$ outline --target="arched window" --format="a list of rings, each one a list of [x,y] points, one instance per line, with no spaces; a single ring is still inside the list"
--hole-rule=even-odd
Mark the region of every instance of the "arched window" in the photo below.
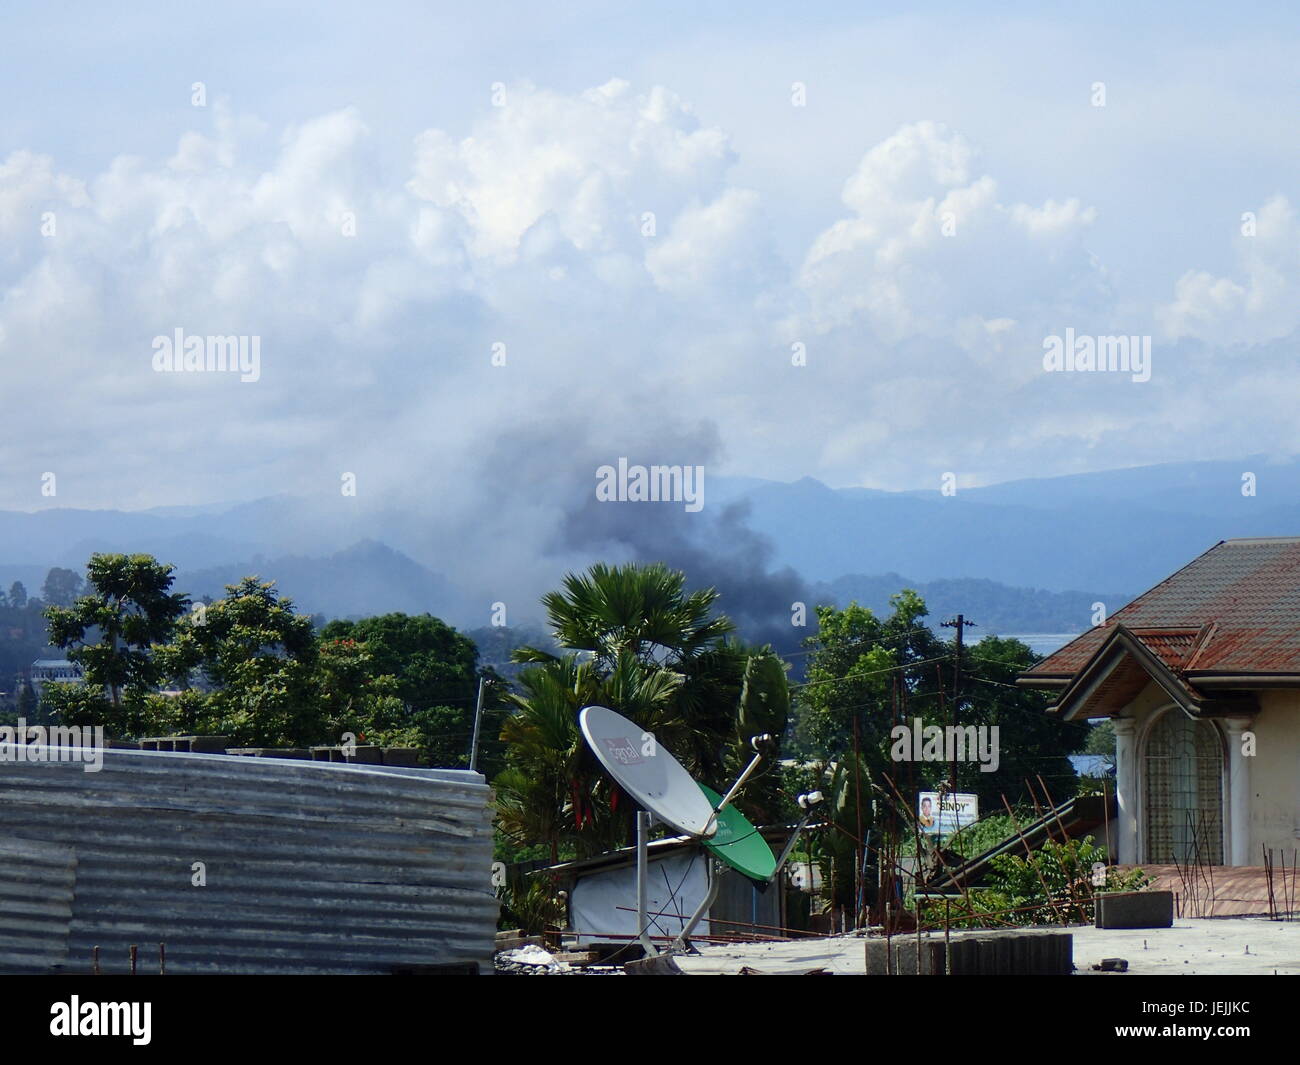
[[[1154,864],[1223,864],[1223,824],[1222,789],[1224,750],[1219,731],[1212,721],[1190,718],[1176,707],[1163,713],[1154,723],[1147,735],[1144,760],[1145,824],[1145,861]]]

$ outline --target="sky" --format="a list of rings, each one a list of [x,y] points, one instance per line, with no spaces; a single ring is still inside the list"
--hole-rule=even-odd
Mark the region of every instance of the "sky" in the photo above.
[[[593,483],[600,463],[702,464],[709,473],[894,489],[937,488],[950,473],[961,486],[1190,459],[1296,455],[1300,288],[1300,10],[1291,5],[949,4],[712,4],[234,4],[8,4],[0,55],[0,374],[6,404],[0,439],[0,508],[168,506],[342,490],[386,500],[432,500],[470,535],[487,511],[554,522],[554,496]],[[1149,337],[1149,374],[1045,369],[1046,341],[1066,335]],[[256,373],[157,370],[159,343],[181,337],[244,337],[259,352]]]

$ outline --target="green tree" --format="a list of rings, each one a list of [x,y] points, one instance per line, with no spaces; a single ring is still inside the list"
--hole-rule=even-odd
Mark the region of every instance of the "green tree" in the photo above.
[[[996,771],[984,772],[977,763],[959,764],[958,789],[980,795],[981,811],[1003,811],[1003,797],[1013,805],[1048,800],[1058,804],[1076,793],[1079,778],[1068,756],[1083,749],[1090,730],[1086,722],[1065,722],[1046,711],[1051,699],[1042,692],[1016,687],[1015,679],[1039,659],[1023,642],[1008,638],[988,637],[969,647],[963,663],[963,698],[959,714],[959,724],[998,728],[1000,761]]]
[[[653,657],[667,665],[685,661],[714,647],[719,640],[734,631],[734,625],[724,616],[712,613],[718,592],[710,588],[686,594],[683,574],[662,564],[610,566],[602,563],[591,566],[586,574],[566,574],[562,590],[545,594],[542,599],[555,639],[565,648],[591,652],[606,670],[623,652],[644,659]]]
[[[74,571],[66,568],[54,567],[49,570],[42,587],[42,597],[48,606],[71,607],[81,592],[83,583],[80,575]]]
[[[40,713],[40,708],[38,699],[30,683],[25,682],[20,684],[16,699],[16,708],[18,717],[26,721],[30,724],[37,724]]]
[[[318,647],[310,616],[294,613],[292,600],[277,593],[272,582],[262,582],[254,575],[226,587],[226,595],[205,608],[202,625],[192,624],[192,632],[202,655],[202,668],[214,689],[209,697],[210,716],[215,728],[238,744],[257,746],[302,746],[339,741],[327,733],[316,683]]]
[[[28,598],[26,590],[21,581],[15,581],[11,586],[8,593],[8,597],[9,605],[17,609],[23,609],[26,607]]]
[[[367,736],[415,744],[432,765],[452,767],[468,765],[477,695],[478,651],[473,641],[434,616],[395,613],[352,621],[329,622],[320,633],[323,680],[321,685],[335,717],[349,705],[347,719],[368,730]],[[502,758],[495,731],[485,727],[480,738],[480,767],[490,772],[498,768]],[[491,684],[485,699],[485,719],[501,720],[501,688]]]
[[[171,592],[174,568],[147,555],[93,554],[86,569],[89,591],[70,607],[51,606],[46,609],[51,644],[65,650],[69,659],[83,666],[84,685],[49,685],[46,696],[65,722],[92,723],[98,718],[114,735],[135,735],[141,727],[145,696],[156,687],[161,673],[152,649],[170,639],[188,601],[185,596]]]
[[[819,607],[819,632],[806,642],[812,650],[806,682],[798,697],[796,735],[805,756],[827,763],[854,749],[855,741],[870,776],[887,795],[906,781],[909,790],[936,787],[951,775],[948,762],[895,763],[891,755],[891,730],[896,724],[952,725],[956,660],[955,640],[942,640],[921,623],[927,612],[923,601],[911,590],[893,596],[894,614],[883,621],[855,603],[842,610]],[[957,765],[957,789],[977,793],[984,809],[1001,809],[1004,794],[1012,804],[1041,797],[1043,783],[1057,802],[1073,794],[1078,781],[1067,755],[1080,749],[1086,737],[1087,726],[1059,721],[1044,711],[1048,701],[1042,694],[1016,687],[1016,677],[1037,660],[1031,650],[1018,640],[990,637],[963,647],[957,725],[998,728],[998,769],[989,771],[972,759]]]
[[[858,748],[866,771],[874,780],[893,768],[888,754],[890,730],[898,721],[924,708],[921,701],[932,698],[948,649],[922,622],[927,613],[923,600],[910,589],[891,597],[892,615],[883,619],[854,602],[842,609],[825,606],[817,607],[818,631],[804,642],[811,651],[804,684],[797,695],[796,736],[801,752],[812,760],[829,763]]]
[[[882,618],[854,603],[843,609],[818,607],[819,632],[805,642],[811,650],[806,683],[798,690],[795,735],[798,751],[830,780],[835,802],[831,809],[832,830],[817,844],[834,902],[847,906],[853,897],[853,869],[860,867],[868,830],[876,841],[867,854],[917,849],[915,814],[916,792],[945,786],[953,767],[948,761],[894,761],[894,728],[960,725],[989,728],[984,737],[997,742],[997,766],[968,757],[956,764],[956,790],[977,794],[982,812],[1001,811],[1005,799],[1013,804],[1041,802],[1045,786],[1052,801],[1059,802],[1075,793],[1078,781],[1067,755],[1082,745],[1085,729],[1047,715],[1043,695],[1016,687],[1015,678],[1036,660],[1030,649],[1018,641],[991,637],[963,647],[959,690],[956,642],[942,639],[924,623],[928,609],[915,591],[905,590],[891,598],[892,615]],[[840,782],[851,779],[853,796],[846,795]],[[873,818],[867,796],[875,800],[879,817]]]
[[[1084,748],[1085,753],[1099,756],[1105,759],[1108,766],[1114,768],[1116,764],[1116,737],[1113,723],[1109,718],[1098,723],[1090,728]]]

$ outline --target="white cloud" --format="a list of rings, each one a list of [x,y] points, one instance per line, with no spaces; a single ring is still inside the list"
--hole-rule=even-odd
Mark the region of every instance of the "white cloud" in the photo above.
[[[1003,322],[1028,318],[1040,337],[1049,310],[1069,309],[1073,315],[1105,306],[1107,297],[1104,279],[1084,247],[1083,238],[1096,213],[1075,200],[1048,201],[1041,206],[999,203],[995,179],[987,175],[973,176],[978,153],[961,135],[930,121],[906,126],[867,152],[844,187],[843,202],[853,212],[817,236],[804,262],[800,282],[812,305],[812,327],[822,332],[845,326],[867,328],[884,342],[894,344],[919,336],[964,342],[971,319]]]
[[[1175,282],[1173,300],[1162,308],[1159,316],[1168,336],[1175,339],[1188,337],[1219,345],[1258,344],[1287,337],[1300,327],[1300,220],[1286,196],[1270,197],[1253,219],[1254,235],[1239,234],[1235,243],[1240,272],[1239,279],[1217,277],[1205,271],[1188,271]]]
[[[426,493],[432,470],[453,477],[503,433],[543,411],[578,424],[591,448],[616,460],[628,441],[706,439],[679,429],[715,425],[732,469],[761,475],[914,484],[970,455],[992,476],[1037,460],[1042,441],[1071,437],[1092,448],[1123,437],[1159,393],[1104,393],[1111,382],[1043,381],[1041,337],[1068,327],[1107,333],[1118,315],[1107,272],[1086,247],[1095,211],[1063,188],[1031,204],[1003,195],[966,137],[929,121],[904,126],[867,151],[843,183],[843,216],[809,235],[793,263],[773,252],[770,229],[788,205],[736,177],[729,139],[670,91],[613,81],[572,95],[510,84],[504,108],[484,108],[462,137],[434,128],[417,135],[408,164],[394,169],[372,145],[369,118],[348,107],[278,130],[215,105],[208,130],[185,132],[160,160],[121,156],[84,180],[31,153],[15,152],[0,167],[0,358],[8,395],[52,397],[10,409],[10,433],[0,457],[23,487],[54,460],[81,489],[66,505],[130,505],[260,495],[337,482],[338,470],[360,469],[363,484]],[[1174,335],[1228,335],[1254,313],[1269,337],[1295,325],[1294,218],[1284,200],[1265,206],[1240,279],[1184,277]],[[263,365],[258,384],[151,372],[151,338],[181,326],[187,333],[261,336]],[[58,213],[58,236],[40,237],[41,213]],[[791,367],[790,344],[807,344],[808,366]],[[488,362],[495,343],[507,345],[507,368]],[[41,505],[18,489],[0,505]],[[1177,373],[1207,372],[1191,359]]]
[[[428,130],[417,139],[414,175],[407,186],[416,197],[461,218],[470,251],[479,258],[513,261],[527,232],[547,215],[554,217],[563,239],[582,252],[594,255],[644,248],[641,217],[649,211],[664,224],[701,197],[702,190],[719,191],[733,159],[725,136],[717,129],[703,127],[681,100],[662,87],[638,97],[627,82],[615,80],[572,97],[523,85],[506,89],[505,104],[477,123],[472,134],[456,143],[442,130]]]

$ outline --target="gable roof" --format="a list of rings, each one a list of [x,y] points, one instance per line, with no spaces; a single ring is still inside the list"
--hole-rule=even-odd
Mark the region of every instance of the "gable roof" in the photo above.
[[[1167,630],[1131,630],[1122,624],[1115,624],[1089,661],[1069,679],[1052,709],[1067,719],[1105,716],[1133,701],[1152,681],[1191,716],[1249,714],[1258,708],[1249,692],[1204,692],[1187,679],[1187,672],[1175,663],[1194,659],[1203,645],[1199,641],[1207,632],[1171,632]],[[1182,645],[1172,650],[1167,646],[1172,638]]]
[[[1221,685],[1231,678],[1300,683],[1300,537],[1224,540],[1111,616],[1106,624],[1092,628],[1020,676],[1019,683],[1030,687],[1060,688],[1072,685],[1123,629],[1129,654],[1151,659],[1195,701],[1199,684]]]

